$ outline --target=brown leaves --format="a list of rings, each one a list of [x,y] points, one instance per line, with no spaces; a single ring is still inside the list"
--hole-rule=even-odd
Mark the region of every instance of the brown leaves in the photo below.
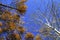
[[[8,20],[13,21],[14,19],[12,15],[11,14],[8,18]]]
[[[43,39],[39,36],[41,35],[37,35],[35,38],[35,40],[41,40]]]
[[[17,27],[16,26],[14,22],[9,22],[8,26],[9,24],[9,29],[12,30],[13,30]]]
[[[19,26],[19,21],[20,21],[20,15],[17,14],[12,14],[11,12],[8,11],[7,10],[3,11],[3,13],[0,15],[1,20],[4,22],[4,25],[2,24],[2,22],[0,22],[0,26],[2,26],[2,27],[0,27],[0,33],[2,33],[2,32],[7,32],[9,34],[7,35],[6,40],[21,40],[21,37],[20,34],[22,35],[26,31],[25,28],[22,27],[20,26]],[[15,9],[20,12],[21,15],[23,15],[26,12],[27,6],[24,4],[27,0],[21,0],[19,4],[17,4],[17,8],[14,8],[3,4],[1,4],[1,6],[7,7],[12,9]],[[32,38],[33,39],[34,36],[31,33],[29,34],[28,32],[26,36],[29,36],[29,38]],[[13,33],[17,31],[17,33]],[[10,33],[10,32],[12,32]],[[19,34],[19,33],[21,33]],[[3,25],[3,26],[2,25]],[[18,26],[19,26],[19,27]],[[28,39],[27,39],[28,40]]]
[[[24,14],[26,12],[27,6],[25,4],[21,4],[23,5],[17,6],[17,7],[20,13],[20,14]]]
[[[20,16],[16,14],[13,15],[13,20],[18,21],[20,21]]]
[[[17,31],[19,31],[22,35],[25,31],[25,29],[23,27],[17,27]]]
[[[0,35],[3,31],[2,28],[0,28]]]
[[[22,0],[18,3],[17,4],[17,8],[21,15],[24,15],[25,11],[26,13],[27,7],[24,3],[28,0]]]
[[[9,34],[6,38],[8,39],[6,40],[21,40],[21,36],[20,35],[16,33],[11,33],[13,34]]]
[[[25,40],[33,40],[34,36],[32,33],[27,33],[25,36]]]
[[[24,3],[28,0],[20,0],[20,3]]]
[[[10,18],[11,14],[10,12],[6,11],[1,15],[1,19],[6,20],[8,20]]]
[[[19,34],[15,33],[14,35],[15,35],[16,40],[21,40],[21,36]]]
[[[1,23],[0,21],[0,28],[3,24],[2,21]]]

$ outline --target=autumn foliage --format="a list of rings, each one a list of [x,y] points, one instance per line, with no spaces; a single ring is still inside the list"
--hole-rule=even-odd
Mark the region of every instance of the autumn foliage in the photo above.
[[[0,6],[4,6],[1,8],[5,7],[9,7],[8,8],[17,10],[19,13],[18,15],[18,13],[14,13],[14,14],[11,12],[7,10],[4,10],[0,9],[1,10],[0,13],[0,34],[5,33],[7,33],[6,40],[22,40],[22,35],[25,33],[24,39],[27,40],[34,40],[34,36],[32,33],[28,32],[26,32],[26,29],[18,23],[21,21],[20,18],[20,14],[23,15],[24,15],[27,9],[27,5],[26,7],[25,2],[28,0],[19,0],[21,1],[16,4],[16,8],[12,7],[2,4],[0,4]],[[41,40],[41,37],[40,36],[36,36],[36,39],[35,40]],[[1,38],[0,36],[0,40],[4,40],[4,37]]]

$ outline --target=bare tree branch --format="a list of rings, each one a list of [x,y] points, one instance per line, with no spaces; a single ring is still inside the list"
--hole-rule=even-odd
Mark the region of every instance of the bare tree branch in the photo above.
[[[9,8],[14,9],[19,11],[19,9],[12,7],[2,4],[0,4],[0,6],[6,7]]]

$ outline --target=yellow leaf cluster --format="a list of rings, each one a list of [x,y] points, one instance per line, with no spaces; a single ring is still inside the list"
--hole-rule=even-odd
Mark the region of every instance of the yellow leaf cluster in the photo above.
[[[21,40],[21,36],[19,34],[15,33],[14,33],[16,40]]]
[[[17,27],[16,26],[14,22],[9,22],[9,24],[8,24],[10,29],[13,30]]]
[[[20,33],[24,33],[25,31],[26,30],[22,27],[17,27],[17,29]]]
[[[13,15],[14,20],[19,21],[20,20],[20,16],[16,14]]]
[[[11,13],[7,11],[5,12],[1,15],[1,19],[6,20],[8,20],[10,18],[11,14]]]
[[[37,35],[35,38],[35,40],[42,40],[40,36],[41,35]]]
[[[20,3],[23,3],[27,1],[28,0],[20,0]]]
[[[33,34],[29,32],[29,34],[28,32],[25,36],[25,39],[29,39],[29,38],[33,39],[34,38]]]
[[[20,0],[19,4],[18,2],[17,4],[17,8],[20,13],[20,14],[24,15],[25,11],[26,13],[27,7],[25,4],[25,2],[28,0]]]
[[[26,12],[27,6],[24,4],[21,5],[16,7],[18,8],[20,13],[22,14]]]

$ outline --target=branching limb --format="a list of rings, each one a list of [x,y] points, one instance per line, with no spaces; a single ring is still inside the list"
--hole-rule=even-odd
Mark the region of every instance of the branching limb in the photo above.
[[[2,4],[0,4],[0,6],[1,6],[13,9],[18,10],[19,10],[19,9],[12,7]]]

